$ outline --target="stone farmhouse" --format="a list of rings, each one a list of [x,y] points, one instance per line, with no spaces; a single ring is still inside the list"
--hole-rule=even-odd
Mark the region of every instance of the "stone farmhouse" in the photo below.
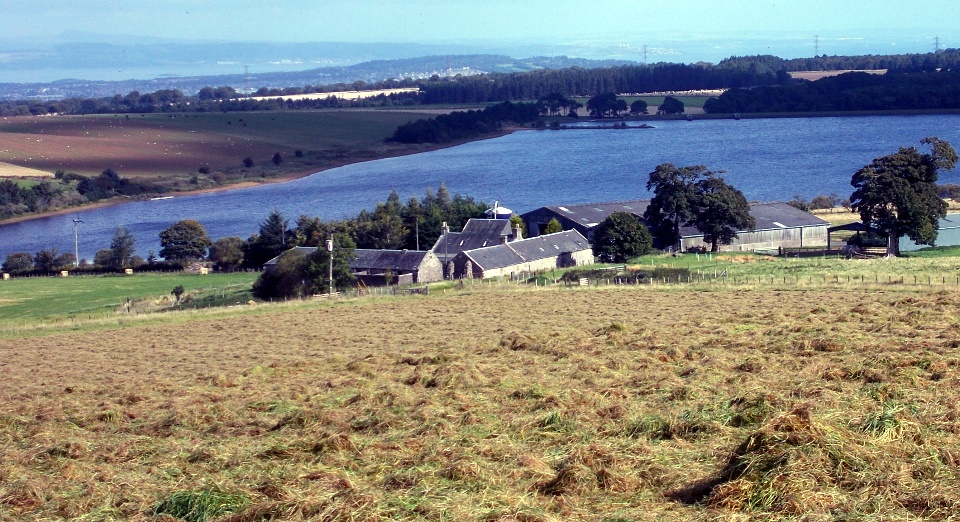
[[[357,279],[370,286],[393,284],[426,283],[442,280],[442,270],[440,262],[435,255],[428,251],[389,250],[355,249],[356,258],[350,262],[350,266]],[[306,256],[316,251],[317,247],[296,247],[290,250]],[[277,265],[280,255],[266,262],[263,270],[270,270]]]
[[[746,251],[758,249],[776,249],[781,247],[826,246],[828,222],[785,203],[755,203],[750,205],[750,212],[757,224],[753,230],[738,231],[738,237],[729,245],[721,245],[720,249],[726,251]],[[565,230],[576,230],[592,242],[594,228],[613,212],[620,211],[627,212],[642,220],[643,214],[649,204],[649,200],[631,200],[627,201],[541,207],[521,215],[531,236],[535,236],[542,232],[551,219],[555,218]],[[685,251],[710,245],[703,241],[703,235],[695,227],[682,227],[680,250]]]

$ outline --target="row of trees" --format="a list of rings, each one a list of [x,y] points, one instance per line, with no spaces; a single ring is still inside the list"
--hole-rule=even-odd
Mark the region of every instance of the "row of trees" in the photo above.
[[[512,103],[507,101],[480,110],[458,111],[412,122],[399,126],[390,139],[400,143],[444,143],[456,140],[468,139],[498,131],[504,122],[523,124],[535,121],[540,113],[540,106],[535,103]]]
[[[798,82],[785,85],[759,87],[751,89],[730,89],[719,97],[707,100],[704,105],[705,112],[712,113],[788,112],[900,110],[936,110],[960,108],[960,72],[952,69],[935,72],[909,73],[891,72],[881,75],[853,72],[809,82]]]

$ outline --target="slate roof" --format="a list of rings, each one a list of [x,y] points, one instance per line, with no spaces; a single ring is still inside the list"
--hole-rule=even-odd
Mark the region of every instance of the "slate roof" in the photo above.
[[[809,213],[787,204],[779,202],[771,203],[756,203],[750,205],[750,212],[756,222],[755,230],[764,230],[816,226],[827,226],[827,222]],[[550,206],[543,207],[574,221],[590,229],[601,222],[612,213],[618,211],[626,211],[642,219],[643,214],[650,202],[649,200],[631,200],[618,202],[580,204],[576,205]],[[703,235],[694,227],[683,227],[680,232],[683,237]]]
[[[553,234],[544,235],[512,242],[463,252],[472,262],[483,270],[503,268],[519,264],[557,256],[564,253],[570,253],[591,249],[589,242],[577,230],[569,230]]]
[[[280,257],[287,253],[291,251],[295,251],[300,254],[304,255],[308,255],[313,253],[316,249],[316,247],[293,247],[293,248],[286,250],[277,256],[264,263],[264,267],[270,267],[275,266],[278,262]]]
[[[589,228],[595,226],[608,217],[611,213],[619,211],[628,212],[642,219],[644,212],[649,204],[650,200],[628,200],[628,201],[581,204],[571,205],[556,205],[543,207],[582,225]]]
[[[511,236],[513,232],[509,220],[501,219],[478,219],[474,218],[468,220],[461,232],[453,232],[441,236],[431,250],[441,258],[445,254],[451,258],[460,252],[503,243],[503,236]]]
[[[424,251],[400,250],[389,250],[355,249],[356,258],[349,263],[351,268],[355,270],[390,270],[400,272],[412,272],[418,270],[428,252]]]

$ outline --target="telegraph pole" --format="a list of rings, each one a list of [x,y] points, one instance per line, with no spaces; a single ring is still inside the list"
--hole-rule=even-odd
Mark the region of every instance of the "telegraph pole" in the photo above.
[[[78,268],[79,266],[78,237],[78,224],[83,222],[79,217],[78,213],[77,218],[73,219],[75,236],[75,267]]]
[[[332,297],[334,292],[333,287],[333,237],[332,234],[326,243],[327,250],[329,254],[329,261],[328,284],[328,294]]]
[[[940,48],[940,40],[939,36],[935,36],[934,39],[935,47],[934,51],[935,53],[939,52]]]
[[[815,41],[815,48],[814,57],[815,57],[819,55],[819,35],[815,35],[814,37]]]

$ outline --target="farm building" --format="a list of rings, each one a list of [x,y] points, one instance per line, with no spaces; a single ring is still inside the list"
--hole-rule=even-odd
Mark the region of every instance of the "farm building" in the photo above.
[[[441,264],[436,255],[428,251],[356,249],[355,253],[356,257],[350,264],[355,276],[366,284],[372,286],[395,284],[424,283],[442,280],[442,269]]]
[[[444,226],[444,232],[439,238],[431,250],[445,267],[460,253],[466,250],[472,250],[513,241],[520,239],[519,231],[511,228],[509,219],[469,219],[460,232],[450,232],[448,227]],[[450,273],[448,268],[444,273]]]
[[[547,206],[525,213],[520,216],[525,223],[530,237],[539,236],[544,232],[548,223],[555,218],[565,230],[575,230],[592,242],[593,237],[593,228],[608,217],[611,213],[620,211],[630,213],[641,219],[649,203],[649,200],[633,200],[617,202],[595,203],[559,206]]]
[[[738,251],[784,247],[817,246],[826,244],[828,222],[785,203],[756,203],[750,205],[750,212],[756,222],[755,230],[738,231],[738,237],[729,245],[721,245],[721,250],[734,250]],[[551,219],[556,218],[563,228],[576,230],[589,239],[593,236],[592,230],[613,212],[620,211],[631,213],[641,219],[649,203],[648,199],[617,202],[543,207],[521,215],[532,237],[542,231]],[[703,235],[695,227],[682,227],[680,250],[685,251],[692,247],[704,247]]]
[[[592,249],[585,237],[575,230],[562,232],[474,249],[461,252],[452,260],[454,278],[482,278],[510,276],[523,272],[529,272],[590,264],[594,262]]]
[[[937,238],[935,242],[935,246],[956,246],[960,245],[960,214],[951,214],[939,220]],[[928,246],[922,245],[916,243],[904,235],[900,238],[899,247],[901,252],[906,252],[915,251]]]
[[[356,258],[350,262],[350,266],[357,279],[371,286],[394,284],[422,283],[437,281],[442,278],[441,266],[437,257],[428,251],[390,250],[357,249],[354,251]],[[306,256],[316,251],[316,247],[296,247],[286,252],[294,251]],[[270,270],[277,265],[280,255],[264,263],[264,270]]]

